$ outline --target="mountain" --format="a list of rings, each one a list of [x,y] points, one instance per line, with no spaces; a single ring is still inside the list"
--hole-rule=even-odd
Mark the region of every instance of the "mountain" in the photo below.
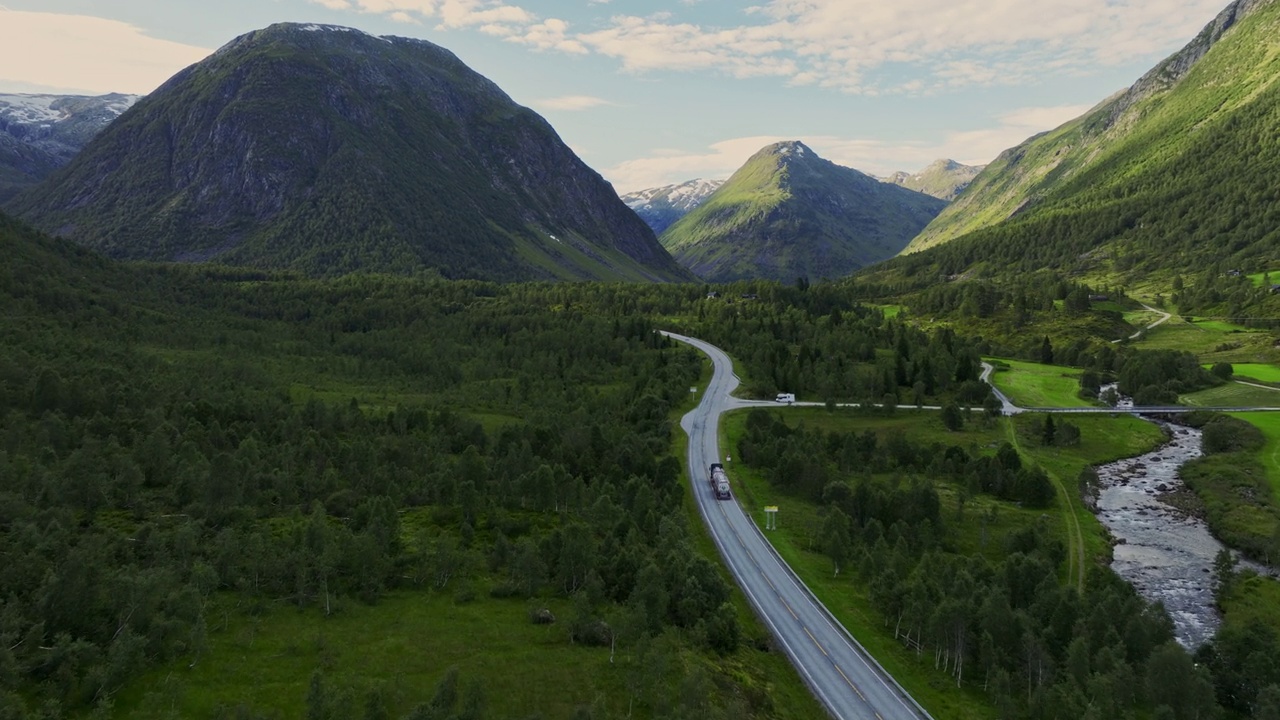
[[[620,197],[656,234],[661,235],[669,226],[699,205],[716,190],[724,184],[723,180],[694,179],[683,183],[655,188],[624,194]]]
[[[322,276],[368,271],[504,280],[587,280],[678,281],[692,279],[658,244],[651,230],[618,199],[611,186],[567,148],[548,123],[439,46],[424,41],[371,35],[337,26],[278,24],[237,38],[206,59],[179,73],[109,126],[66,167],[14,200],[10,208],[37,226],[123,259],[218,262],[273,269],[284,268]]]
[[[939,159],[917,173],[896,172],[884,180],[891,183],[944,200],[951,201],[979,174],[983,167],[965,165],[949,159]]]
[[[111,94],[100,96],[52,95],[44,94],[0,94],[0,205],[4,204],[18,192],[37,183],[58,168],[64,166],[97,134],[140,98],[135,95]]]
[[[1028,228],[1021,236],[1044,252],[1046,224],[1056,225],[1051,236],[1062,236],[1076,251],[1057,253],[1055,260],[1075,262],[1098,245],[1122,238],[1129,249],[1148,244],[1169,260],[1168,243],[1196,237],[1217,243],[1228,229],[1220,221],[1224,207],[1254,215],[1270,207],[1248,196],[1265,187],[1275,187],[1277,178],[1265,143],[1259,148],[1258,134],[1277,130],[1275,80],[1280,74],[1275,42],[1280,10],[1272,0],[1237,0],[1220,13],[1188,45],[1153,68],[1128,89],[1103,101],[1084,115],[1006,151],[983,170],[964,193],[913,240],[906,252],[914,253],[1011,220]],[[1239,240],[1249,245],[1261,237],[1255,233]],[[1208,204],[1209,197],[1228,204]],[[1068,225],[1075,238],[1065,239]]]
[[[800,142],[784,142],[767,146],[751,157],[721,188],[664,232],[659,241],[683,264],[704,279],[719,282],[753,277],[791,282],[799,277],[836,278],[894,255],[939,212],[946,202],[910,190],[881,182],[866,174],[826,161]]]

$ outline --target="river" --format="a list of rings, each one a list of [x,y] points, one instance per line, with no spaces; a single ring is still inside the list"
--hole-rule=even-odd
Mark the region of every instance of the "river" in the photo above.
[[[1097,467],[1101,488],[1095,513],[1118,543],[1114,546],[1112,568],[1149,600],[1162,602],[1172,618],[1178,642],[1192,650],[1211,638],[1221,622],[1213,602],[1213,562],[1223,545],[1211,535],[1205,522],[1163,502],[1160,496],[1184,487],[1177,473],[1183,464],[1201,455],[1201,431],[1161,422],[1161,426],[1170,434],[1170,441],[1150,453]]]

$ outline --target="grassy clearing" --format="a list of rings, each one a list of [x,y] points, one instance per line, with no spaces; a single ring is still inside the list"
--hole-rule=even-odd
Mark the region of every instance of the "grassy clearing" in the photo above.
[[[522,717],[535,708],[551,717],[566,717],[578,706],[600,702],[618,717],[627,711],[627,672],[623,663],[610,664],[608,648],[588,648],[570,643],[564,623],[546,626],[531,624],[524,601],[480,599],[467,604],[455,604],[452,591],[448,593],[393,592],[375,606],[354,602],[343,603],[340,612],[326,618],[317,608],[301,611],[288,606],[272,606],[256,617],[236,607],[236,595],[221,596],[211,617],[223,620],[210,630],[208,651],[192,668],[183,663],[154,671],[128,687],[116,698],[114,717],[138,717],[161,707],[173,709],[179,717],[214,717],[219,705],[243,703],[265,713],[301,718],[311,674],[319,669],[338,684],[382,693],[396,718],[430,697],[436,684],[450,666],[458,666],[462,682],[482,681],[489,709],[497,717]],[[545,603],[561,618],[570,614],[566,601]]]
[[[976,447],[994,449],[1004,437],[999,426],[986,426],[982,423],[980,411],[974,411],[962,431],[952,432],[945,428],[937,411],[917,410],[913,407],[901,406],[890,416],[877,411],[848,408],[839,408],[830,411],[824,408],[810,407],[778,408],[779,412],[791,423],[828,432],[862,432],[869,429],[881,434],[897,432],[908,434],[916,442],[926,444],[958,445],[967,449]]]
[[[1225,333],[1230,333],[1251,332],[1250,328],[1220,320],[1193,318],[1192,324],[1197,328],[1208,331],[1215,331]]]
[[[1269,626],[1280,634],[1280,580],[1255,575],[1235,583],[1231,593],[1222,603],[1224,622],[1229,625],[1238,626],[1247,626],[1252,621],[1258,621]]]
[[[1159,319],[1160,315],[1144,309],[1123,312],[1123,320],[1137,328],[1144,328]]]
[[[1235,377],[1267,383],[1280,383],[1280,367],[1269,363],[1241,363],[1232,365]]]
[[[883,312],[886,318],[893,318],[899,315],[904,308],[900,305],[877,305]]]
[[[1217,327],[1218,323],[1188,323],[1175,316],[1167,322],[1144,333],[1140,339],[1134,342],[1134,346],[1141,349],[1165,349],[1187,351],[1199,356],[1202,362],[1210,363],[1224,361],[1235,363],[1274,362],[1278,356],[1271,333],[1260,330],[1227,330]]]
[[[1198,407],[1280,407],[1280,390],[1274,390],[1232,382],[1223,385],[1181,396],[1178,400],[1181,404]]]
[[[1270,270],[1246,275],[1255,287],[1261,287],[1269,282],[1273,283],[1280,282],[1280,270]]]
[[[987,358],[998,367],[991,379],[1014,403],[1024,407],[1088,407],[1093,404],[1077,396],[1081,370],[1067,367],[995,358]]]
[[[1258,458],[1264,467],[1268,481],[1275,497],[1280,502],[1280,413],[1229,413],[1234,417],[1241,419],[1260,429],[1266,439],[1265,444],[1258,454]]]

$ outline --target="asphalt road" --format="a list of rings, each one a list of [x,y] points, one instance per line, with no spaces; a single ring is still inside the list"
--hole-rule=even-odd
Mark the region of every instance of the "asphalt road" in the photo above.
[[[756,611],[812,691],[833,717],[843,720],[892,720],[930,717],[829,613],[777,554],[757,526],[743,511],[735,499],[717,501],[708,481],[710,463],[723,461],[718,444],[718,424],[722,412],[746,407],[773,406],[777,403],[736,399],[730,395],[739,383],[727,354],[706,342],[671,333],[662,334],[695,347],[711,358],[715,371],[699,405],[682,419],[682,426],[689,435],[689,470],[701,514],[731,572]],[[734,464],[727,461],[726,470],[733,486]]]

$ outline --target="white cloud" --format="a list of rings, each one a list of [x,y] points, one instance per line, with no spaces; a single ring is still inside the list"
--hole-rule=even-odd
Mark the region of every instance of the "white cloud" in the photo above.
[[[965,164],[978,165],[989,163],[1001,152],[1020,143],[1035,134],[1052,129],[1086,112],[1090,106],[1071,105],[1067,106],[1021,108],[994,117],[989,127],[972,130],[948,132],[937,142],[894,142],[823,135],[790,137],[772,136],[755,136],[730,139],[712,144],[706,151],[692,153],[663,149],[651,151],[647,156],[615,165],[603,173],[621,193],[681,182],[697,177],[715,179],[728,177],[754,153],[769,144],[786,140],[801,140],[826,160],[878,176],[886,176],[895,171],[918,171],[938,158],[949,158]]]
[[[563,20],[553,18],[528,26],[519,32],[513,31],[506,34],[508,41],[528,45],[539,50],[557,50],[572,54],[585,54],[589,52],[586,46],[578,40],[570,37],[568,33],[569,24]]]
[[[605,19],[590,30],[574,32],[562,18],[542,18],[520,6],[496,0],[310,0],[327,7],[438,18],[441,29],[471,28],[537,49],[579,54],[593,53],[615,59],[627,73],[666,71],[719,72],[736,78],[777,77],[793,85],[815,85],[871,95],[891,93],[919,94],[976,85],[1007,85],[1042,81],[1047,75],[1072,73],[1082,66],[1115,65],[1147,57],[1193,35],[1220,7],[1223,0],[902,0],[893,3],[870,0],[773,0],[744,9],[738,21],[717,28],[682,21],[670,11],[643,16],[621,14]],[[588,0],[587,7],[605,4],[605,0]]]
[[[0,10],[0,83],[36,86],[70,92],[104,93],[111,92],[149,93],[181,69],[206,57],[211,50],[149,37],[144,30],[126,23],[96,17],[55,13]]]
[[[551,110],[574,111],[580,111],[602,106],[610,106],[616,104],[604,99],[592,96],[578,95],[571,95],[536,101],[534,104],[539,107]]]

